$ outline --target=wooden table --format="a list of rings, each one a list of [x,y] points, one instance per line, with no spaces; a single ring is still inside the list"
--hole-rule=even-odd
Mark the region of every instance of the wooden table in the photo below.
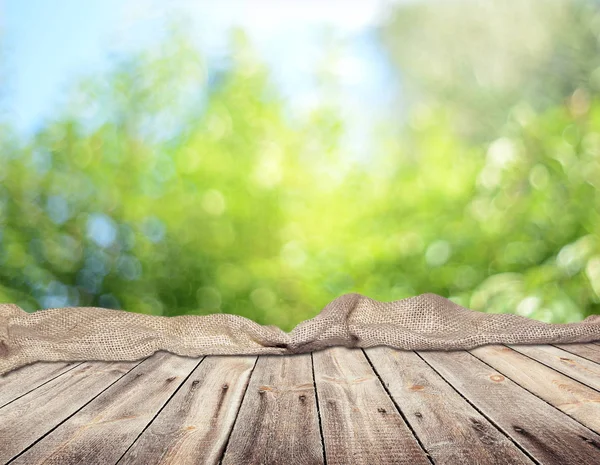
[[[461,464],[600,464],[600,343],[557,346],[484,346],[468,352],[410,352],[380,347],[363,350],[336,348],[296,356],[212,356],[195,359],[162,352],[139,362],[36,363],[0,377],[0,463],[23,464],[196,464],[200,463],[247,464]]]

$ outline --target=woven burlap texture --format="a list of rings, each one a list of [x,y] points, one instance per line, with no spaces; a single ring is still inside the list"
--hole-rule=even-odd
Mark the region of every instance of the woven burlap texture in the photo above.
[[[600,340],[600,315],[593,315],[581,322],[564,324],[550,324],[512,314],[489,314],[470,310],[440,296],[429,293],[391,302],[381,302],[359,294],[346,294],[329,303],[316,317],[300,323],[289,334],[274,326],[264,326],[243,317],[229,314],[191,315],[171,317],[155,316],[95,307],[70,307],[41,310],[29,314],[14,304],[0,304],[0,375],[36,361],[132,361],[141,359],[161,350],[184,356],[221,355],[292,354],[316,351],[330,346],[367,347],[382,345],[405,350],[451,350],[468,349],[487,344],[534,344],[590,342]]]

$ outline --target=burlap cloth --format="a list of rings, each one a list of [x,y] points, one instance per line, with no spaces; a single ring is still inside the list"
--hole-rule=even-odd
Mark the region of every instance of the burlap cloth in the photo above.
[[[488,314],[470,310],[431,293],[391,302],[382,302],[357,294],[346,294],[329,303],[317,316],[300,323],[289,334],[274,326],[263,326],[243,317],[229,314],[195,315],[170,317],[154,316],[94,307],[72,307],[49,309],[28,313],[14,304],[0,304],[0,375],[35,361],[80,361],[84,360],[131,361],[140,359],[162,350],[184,356],[228,354],[294,354],[319,350],[330,346],[367,347],[382,345],[408,350],[456,350],[497,343],[521,344],[573,343],[600,340],[600,315],[593,315],[578,323],[550,324],[511,314]]]

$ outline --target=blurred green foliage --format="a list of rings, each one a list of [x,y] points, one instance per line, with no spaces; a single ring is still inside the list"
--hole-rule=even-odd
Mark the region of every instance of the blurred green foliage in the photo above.
[[[156,315],[234,313],[289,330],[300,321],[314,316],[326,303],[346,292],[359,292],[380,300],[394,300],[432,291],[478,311],[509,312],[553,322],[576,321],[600,311],[600,99],[598,97],[600,16],[591,2],[556,2],[536,19],[535,36],[525,52],[517,49],[527,43],[527,19],[536,16],[524,7],[495,3],[497,10],[492,16],[500,25],[486,34],[481,25],[491,13],[471,9],[471,1],[433,8],[428,4],[401,6],[382,30],[383,42],[396,62],[408,89],[416,89],[403,126],[383,131],[373,143],[371,159],[350,163],[340,144],[345,122],[336,105],[327,101],[304,118],[290,118],[267,70],[241,32],[233,35],[231,60],[226,69],[211,70],[200,53],[177,31],[159,47],[115,62],[109,74],[88,79],[75,89],[71,103],[29,140],[19,140],[7,124],[0,133],[0,300],[17,303],[29,312],[45,306],[103,306]],[[507,44],[493,34],[509,26],[517,8],[532,14],[519,23],[521,35]],[[483,44],[500,56],[512,55],[486,81],[476,68],[488,71],[486,60],[496,55],[477,49]],[[454,35],[458,22],[428,30],[422,26],[439,24],[448,9],[469,25]],[[553,62],[573,64],[552,73]],[[420,38],[423,30],[441,32]],[[420,44],[419,56],[410,44]]]

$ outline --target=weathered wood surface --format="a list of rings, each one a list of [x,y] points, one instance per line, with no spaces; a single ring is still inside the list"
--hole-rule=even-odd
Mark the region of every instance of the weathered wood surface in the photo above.
[[[221,457],[247,387],[248,380],[256,361],[256,357],[206,357],[149,426],[121,459],[118,464],[138,464],[142,465],[164,463],[183,464],[216,463]]]
[[[82,363],[38,363],[25,366],[17,370],[10,376],[0,377],[0,407],[24,395],[76,366]]]
[[[474,408],[420,357],[415,352],[397,351],[382,346],[365,350],[367,355],[394,400],[432,458],[435,464],[511,464],[529,464],[533,463],[521,450]]]
[[[553,346],[546,345],[542,346],[536,345],[530,346],[510,346],[515,350],[526,355],[543,364],[597,390],[600,390],[600,365],[587,359]]]
[[[134,367],[138,363],[126,362],[121,363],[90,362],[82,364],[8,404],[0,409],[0,463],[10,460],[30,446],[37,440],[59,425]]]
[[[223,460],[224,465],[277,463],[310,464],[324,463],[312,370],[311,354],[305,354],[292,357],[268,356],[259,358],[242,405]]]
[[[586,344],[546,346],[488,346],[457,352],[400,351],[384,347],[352,350],[339,347],[297,356],[219,356],[193,359],[161,352],[139,362],[37,363],[0,377],[0,464],[232,464],[477,464],[600,464],[600,344]]]
[[[596,432],[600,434],[600,392],[580,383],[505,346],[485,346],[471,350],[472,354],[527,390],[554,406]]]
[[[540,463],[562,465],[596,463],[600,460],[600,436],[585,427],[549,404],[524,389],[468,352],[420,352],[421,356],[463,396],[506,435],[523,448],[525,452]],[[547,383],[547,379],[539,382]]]
[[[322,421],[324,443],[328,464],[371,464],[375,463],[418,464],[430,464],[429,460],[400,414],[364,355],[362,351],[337,347],[313,353],[318,402]]]
[[[50,461],[63,464],[88,463],[115,463],[127,449],[158,411],[168,400],[177,387],[198,363],[195,359],[179,357],[166,353],[162,353],[139,364],[55,429],[36,443],[12,463],[25,465]]]
[[[591,343],[589,344],[557,344],[556,346],[568,352],[575,354],[592,361],[596,363],[600,363],[600,345]]]

